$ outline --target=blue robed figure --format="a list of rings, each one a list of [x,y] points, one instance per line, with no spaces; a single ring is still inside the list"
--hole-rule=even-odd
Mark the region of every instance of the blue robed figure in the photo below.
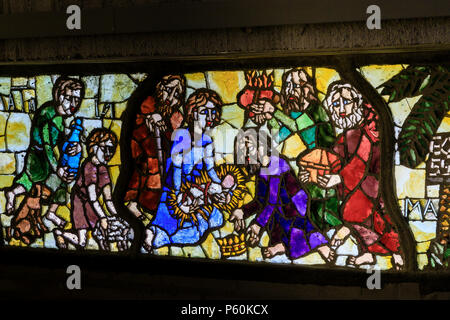
[[[147,251],[169,245],[193,245],[197,243],[209,232],[222,226],[224,221],[222,213],[215,206],[205,206],[209,199],[220,202],[225,202],[225,197],[222,192],[221,182],[214,168],[214,150],[212,138],[207,134],[208,130],[214,127],[220,120],[220,109],[222,105],[222,101],[217,93],[208,89],[198,89],[189,98],[184,109],[186,127],[176,130],[172,138],[173,142],[171,150],[171,156],[167,161],[165,183],[159,205],[156,214],[146,229],[146,236],[143,246]],[[206,172],[210,181],[207,185],[195,185],[197,177],[201,176],[202,172]],[[193,186],[200,195],[196,195],[192,190],[182,190],[186,184]]]

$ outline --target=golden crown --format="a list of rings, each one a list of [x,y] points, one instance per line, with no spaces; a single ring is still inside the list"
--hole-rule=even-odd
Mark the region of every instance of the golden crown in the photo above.
[[[243,232],[240,236],[231,234],[221,239],[217,239],[217,240],[219,244],[222,255],[224,257],[236,256],[244,253],[247,249],[245,241],[245,235]]]

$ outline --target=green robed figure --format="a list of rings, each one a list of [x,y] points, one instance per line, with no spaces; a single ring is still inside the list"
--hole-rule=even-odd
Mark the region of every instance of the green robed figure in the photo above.
[[[45,217],[60,227],[65,226],[65,221],[58,217],[55,213],[59,205],[66,204],[66,194],[67,184],[72,182],[75,178],[75,173],[69,171],[67,167],[62,167],[60,163],[61,151],[61,146],[66,138],[65,119],[75,114],[81,105],[81,101],[84,96],[84,84],[79,80],[60,76],[56,81],[53,87],[53,100],[43,104],[35,113],[30,134],[30,143],[26,157],[24,169],[14,180],[13,184],[6,192],[6,214],[11,215],[15,212],[15,197],[24,194],[30,196],[34,187],[39,184],[51,192],[48,201],[50,205]],[[73,143],[70,148],[66,151],[71,157],[82,151],[80,143]]]

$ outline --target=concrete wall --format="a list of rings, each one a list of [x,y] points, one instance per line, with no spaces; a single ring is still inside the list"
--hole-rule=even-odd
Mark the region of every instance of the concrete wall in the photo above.
[[[200,56],[241,56],[322,53],[388,52],[402,50],[450,49],[450,19],[443,17],[441,18],[423,18],[399,20],[382,20],[381,30],[368,30],[365,21],[338,23],[286,25],[280,26],[189,31],[163,32],[75,37],[4,40],[0,41],[0,62],[23,62],[52,60],[65,61],[84,59],[134,59],[143,57],[165,59],[173,57]],[[54,11],[63,11],[71,4],[79,4],[82,8],[91,9],[118,7],[135,7],[140,5],[171,1],[145,1],[69,0],[60,1],[54,0],[2,0],[0,4],[0,13],[7,14],[32,13]],[[171,3],[189,3],[189,1],[176,0]]]

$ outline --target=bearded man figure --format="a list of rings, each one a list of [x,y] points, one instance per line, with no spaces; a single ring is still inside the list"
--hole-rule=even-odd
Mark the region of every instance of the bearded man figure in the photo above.
[[[162,190],[162,176],[164,173],[164,164],[170,155],[169,153],[172,133],[182,124],[183,117],[180,111],[185,99],[185,78],[181,75],[168,75],[163,77],[156,87],[156,97],[150,96],[142,103],[136,119],[136,125],[133,131],[131,143],[131,150],[134,161],[135,168],[125,197],[125,202],[128,202],[127,207],[137,218],[145,223],[149,221],[143,213],[144,210],[151,214],[155,212],[158,206]]]
[[[269,130],[277,133],[272,135],[277,143],[281,143],[293,135],[298,133],[306,149],[311,149],[317,146],[328,147],[334,143],[334,135],[325,112],[317,99],[313,80],[303,68],[295,68],[285,72],[282,77],[282,86],[279,94],[274,90],[274,73],[267,75],[266,70],[260,74],[255,71],[249,71],[245,73],[247,85],[237,94],[238,105],[245,110],[245,127],[262,127],[266,125]]]
[[[298,132],[305,144],[309,148],[313,148],[317,146],[324,147],[329,147],[334,143],[335,139],[332,128],[324,111],[316,96],[317,93],[311,78],[305,70],[300,68],[294,68],[284,73],[282,77],[281,100],[281,105],[284,113],[296,122],[296,128],[282,117],[278,117],[282,125],[286,128],[294,132]],[[283,134],[283,130],[281,127],[280,134]]]
[[[324,188],[337,187],[341,204],[340,209],[343,225],[336,232],[331,242],[331,246],[340,246],[351,233],[359,242],[359,256],[350,258],[348,264],[358,266],[364,264],[372,264],[376,262],[374,254],[383,255],[392,255],[392,264],[395,269],[401,269],[403,264],[398,233],[389,215],[385,210],[383,198],[379,188],[380,170],[380,147],[378,125],[378,116],[371,105],[363,101],[363,96],[350,84],[339,80],[329,85],[324,104],[336,128],[342,130],[332,150],[341,157],[341,165],[336,167],[330,174],[318,176],[317,183]],[[302,171],[299,175],[303,181],[308,175],[307,171]]]
[[[299,155],[301,156],[306,149],[312,149],[317,147],[328,148],[332,146],[336,138],[326,112],[317,97],[317,91],[313,80],[305,70],[301,68],[295,68],[285,72],[282,77],[282,84],[280,97],[282,110],[282,115],[275,115],[275,118],[279,119],[278,138],[280,141],[290,132],[297,133],[305,146]],[[310,205],[311,219],[320,231],[325,232],[328,228],[337,226],[342,223],[334,211],[330,209],[336,206],[337,200],[336,191],[332,188],[325,190],[314,184],[306,184],[304,187],[309,193],[311,201]]]

